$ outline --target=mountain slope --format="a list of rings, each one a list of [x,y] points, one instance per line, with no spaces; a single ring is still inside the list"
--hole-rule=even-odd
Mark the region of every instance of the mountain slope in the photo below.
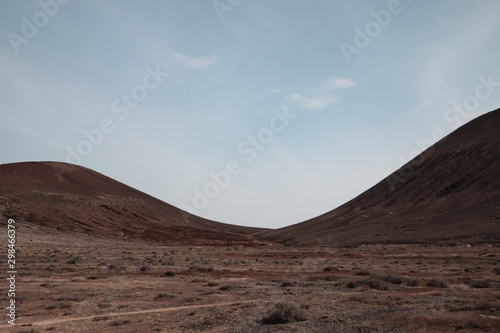
[[[488,113],[469,122],[435,144],[391,175],[357,197],[336,209],[304,222],[280,229],[267,231],[260,234],[263,239],[285,243],[291,245],[354,245],[362,243],[389,242],[429,242],[449,240],[476,242],[500,241],[500,109]]]
[[[170,243],[209,244],[218,245],[257,245],[250,235],[263,229],[236,226],[210,221],[190,214],[137,190],[89,169],[71,164],[52,162],[26,162],[0,165],[0,214],[9,218],[13,217],[31,223],[67,231],[73,231],[105,236],[149,240]],[[0,223],[5,224],[5,218]]]

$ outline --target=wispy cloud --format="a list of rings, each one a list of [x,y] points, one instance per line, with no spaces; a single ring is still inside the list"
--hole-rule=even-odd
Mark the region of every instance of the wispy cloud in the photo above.
[[[334,92],[336,90],[348,88],[354,86],[354,82],[350,79],[344,78],[332,77],[310,86],[307,93],[308,97],[302,94],[296,93],[290,95],[291,100],[304,109],[309,110],[319,110],[327,107],[334,103],[338,100]]]
[[[302,108],[308,110],[317,110],[322,109],[336,102],[335,97],[331,95],[329,96],[320,96],[309,98],[299,94],[291,94],[290,96],[292,100],[298,104]]]
[[[282,92],[282,90],[278,88],[272,86],[268,86],[270,87],[267,87],[267,91],[272,94],[274,94]]]
[[[207,56],[190,57],[184,54],[180,53],[175,53],[173,56],[176,60],[180,62],[182,66],[189,69],[194,70],[210,67],[218,61],[218,59],[213,57]]]
[[[313,92],[318,93],[327,93],[335,90],[347,88],[354,86],[354,82],[350,79],[345,78],[331,77],[333,78],[328,78],[328,79],[317,84],[313,85],[312,90]]]

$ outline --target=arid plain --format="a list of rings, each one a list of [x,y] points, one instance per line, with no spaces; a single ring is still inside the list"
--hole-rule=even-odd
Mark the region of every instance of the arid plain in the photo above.
[[[411,332],[500,332],[500,249],[497,244],[446,243],[421,245],[415,244],[376,244],[347,248],[328,248],[319,238],[317,247],[297,248],[275,245],[262,245],[253,247],[189,246],[169,246],[156,243],[101,238],[47,229],[33,224],[25,224],[18,227],[18,316],[16,328],[0,325],[0,330],[13,332]]]
[[[71,164],[54,162],[26,162],[0,165],[0,227],[4,229],[0,236],[5,252],[3,267],[8,267],[7,249],[14,253],[7,229],[15,225],[15,297],[8,291],[13,282],[7,279],[1,286],[3,308],[15,300],[16,326],[8,325],[8,315],[0,325],[0,331],[20,333],[53,332],[366,332],[500,332],[500,110],[495,110],[473,120],[441,140],[385,179],[340,207],[307,221],[274,230],[225,224],[195,216],[90,169]]]

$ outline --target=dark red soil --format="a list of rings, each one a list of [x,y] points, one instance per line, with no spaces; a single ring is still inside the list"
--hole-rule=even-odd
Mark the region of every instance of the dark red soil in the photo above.
[[[243,227],[219,223],[194,216],[144,193],[84,167],[64,163],[48,162],[28,162],[0,165],[0,211],[6,218],[13,218],[66,231],[73,231],[104,236],[147,240],[169,243],[254,246],[260,244],[248,235],[263,229]],[[0,222],[5,224],[6,220]]]

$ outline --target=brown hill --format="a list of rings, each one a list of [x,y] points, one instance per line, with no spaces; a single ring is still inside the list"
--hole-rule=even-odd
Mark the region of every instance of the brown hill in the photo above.
[[[492,242],[500,242],[500,108],[472,120],[435,144],[391,175],[349,202],[329,212],[304,222],[279,229],[267,231],[260,234],[264,239],[292,245],[333,246],[354,245],[362,243],[433,242],[447,241]]]
[[[250,235],[264,229],[243,227],[215,222],[192,215],[144,193],[87,168],[71,164],[52,162],[27,162],[0,165],[0,214],[4,216],[0,224],[6,224],[6,218],[14,218],[30,223],[65,231],[83,232],[88,234],[114,237],[149,240],[167,243],[204,244],[211,245],[256,245],[260,243],[252,239]]]

